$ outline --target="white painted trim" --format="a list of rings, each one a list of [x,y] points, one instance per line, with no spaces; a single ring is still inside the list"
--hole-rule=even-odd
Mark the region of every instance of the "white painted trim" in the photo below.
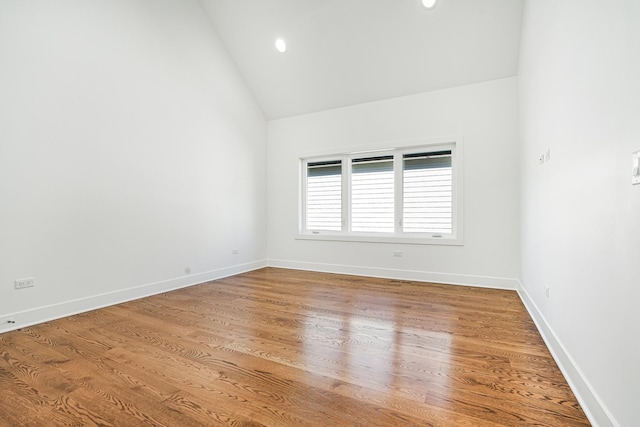
[[[266,260],[261,260],[190,275],[116,291],[64,302],[0,316],[0,333],[22,328],[76,314],[93,310],[182,288],[262,268],[267,266]],[[15,320],[13,324],[7,323],[10,319]]]
[[[461,239],[445,237],[440,238],[426,237],[406,237],[401,235],[387,236],[375,236],[363,234],[347,233],[333,233],[326,231],[301,232],[296,236],[296,240],[338,241],[345,242],[387,243],[392,244],[438,245],[447,246],[463,246],[464,244]]]
[[[296,240],[320,240],[353,242],[396,243],[407,244],[463,246],[463,215],[464,193],[463,177],[464,163],[464,136],[458,136],[438,139],[430,138],[419,140],[389,142],[388,146],[379,149],[377,145],[369,149],[345,150],[338,152],[323,151],[318,155],[303,156],[299,158],[299,179],[298,220],[299,230]],[[357,157],[370,155],[393,156],[395,212],[393,217],[397,220],[401,218],[402,182],[402,155],[427,151],[440,151],[449,149],[452,154],[452,181],[453,193],[452,232],[439,237],[434,237],[437,233],[406,233],[401,230],[401,225],[396,222],[394,233],[367,233],[350,231],[351,215],[352,159]],[[309,161],[335,161],[342,161],[342,230],[307,230],[306,219],[307,203],[307,169]]]
[[[130,288],[0,316],[0,333],[22,328],[56,319],[166,292],[262,268],[266,266],[291,269],[416,281],[512,290],[516,290],[556,362],[591,423],[595,427],[616,427],[620,426],[594,390],[587,379],[568,352],[518,279],[406,270],[280,260],[263,260],[233,266]],[[15,320],[14,324],[7,324],[9,319]]]
[[[517,290],[518,279],[445,273],[421,271],[358,266],[331,264],[270,259],[267,264],[272,267],[321,272],[363,276],[394,279],[469,286],[498,289]]]
[[[540,334],[589,420],[594,427],[616,427],[620,426],[602,401],[581,370],[564,346],[533,300],[518,280],[517,289],[519,296],[534,322]]]
[[[594,427],[621,427],[599,397],[584,375],[526,291],[518,279],[442,273],[344,265],[278,260],[269,259],[267,264],[272,267],[343,274],[449,284],[512,290],[516,290],[525,307],[529,313],[545,343],[589,420]]]

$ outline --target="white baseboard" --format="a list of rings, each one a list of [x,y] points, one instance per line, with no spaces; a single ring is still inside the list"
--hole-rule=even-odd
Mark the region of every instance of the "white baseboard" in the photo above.
[[[620,427],[595,392],[540,311],[521,284],[518,279],[419,271],[318,263],[278,260],[262,260],[172,279],[79,299],[64,302],[0,316],[0,333],[22,328],[60,318],[105,307],[242,273],[269,266],[282,268],[333,273],[450,284],[512,290],[516,290],[555,360],[590,421],[594,427]],[[8,323],[9,319],[16,323]]]
[[[537,327],[538,330],[556,362],[589,420],[594,427],[618,427],[619,425],[606,407],[582,372],[564,346],[520,282],[518,281],[517,289],[519,296]]]
[[[97,295],[36,308],[19,312],[0,315],[0,333],[22,328],[60,318],[105,307],[157,294],[182,288],[258,269],[267,266],[266,260],[262,260],[223,268],[176,278]],[[16,323],[9,323],[10,319]]]
[[[518,279],[503,278],[467,275],[381,268],[304,262],[269,259],[268,266],[273,267],[312,271],[397,279],[492,288],[497,289],[517,290],[519,296],[537,327],[542,337],[592,425],[596,427],[619,427],[619,425],[598,396],[582,372],[562,344]]]
[[[516,290],[518,283],[518,279],[468,275],[444,273],[384,268],[355,266],[347,265],[278,260],[270,259],[267,264],[272,267],[311,271],[363,276],[437,283],[471,286],[497,289]]]

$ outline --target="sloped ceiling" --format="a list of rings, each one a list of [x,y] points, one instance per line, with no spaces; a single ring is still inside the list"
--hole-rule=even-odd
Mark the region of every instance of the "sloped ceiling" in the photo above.
[[[201,0],[219,35],[257,99],[268,120],[490,80],[517,75],[517,70],[523,0],[441,0],[433,10],[426,10],[418,0]],[[274,41],[279,37],[286,39],[288,50],[283,55],[275,50]]]

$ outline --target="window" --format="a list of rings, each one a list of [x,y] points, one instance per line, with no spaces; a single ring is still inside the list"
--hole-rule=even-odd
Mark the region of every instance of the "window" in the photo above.
[[[307,163],[307,180],[306,227],[310,230],[327,230],[340,231],[342,228],[341,198],[342,180],[342,167],[340,161],[326,161],[324,162],[311,162]]]
[[[351,230],[359,232],[394,232],[394,181],[393,156],[383,156],[381,157],[357,158],[351,159]]]
[[[451,150],[445,151],[403,154],[403,219],[402,226],[404,232],[417,232],[451,234],[453,230],[453,192]]]
[[[406,148],[342,154],[302,159],[302,189],[300,238],[331,240],[369,241],[432,244],[462,244],[461,221],[461,157],[462,147],[459,140],[442,144]]]

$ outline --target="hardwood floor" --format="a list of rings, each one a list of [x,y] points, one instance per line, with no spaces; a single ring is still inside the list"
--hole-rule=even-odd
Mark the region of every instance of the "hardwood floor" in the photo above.
[[[570,426],[590,425],[515,292],[268,268],[91,312],[0,335],[0,426],[218,426],[515,426],[519,425]]]

